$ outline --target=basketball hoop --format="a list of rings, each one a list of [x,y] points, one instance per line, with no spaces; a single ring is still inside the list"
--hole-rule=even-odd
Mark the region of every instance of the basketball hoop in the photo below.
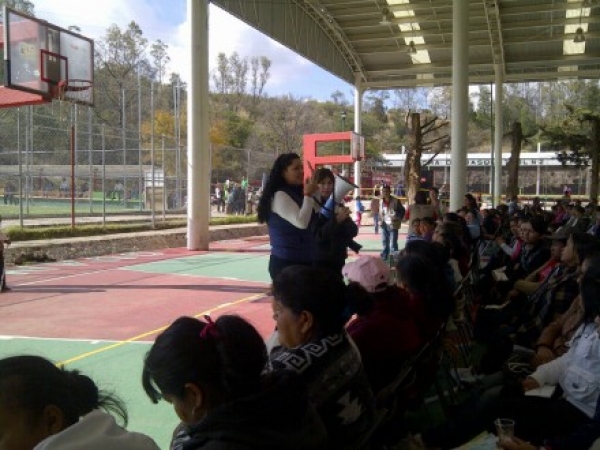
[[[68,80],[61,80],[51,88],[52,97],[62,101],[66,100],[78,103],[83,103],[87,104],[91,103],[93,94],[92,91],[93,83],[91,80],[75,79],[70,79]]]

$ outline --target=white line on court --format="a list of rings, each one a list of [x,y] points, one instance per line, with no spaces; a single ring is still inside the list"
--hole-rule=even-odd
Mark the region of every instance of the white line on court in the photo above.
[[[74,274],[50,278],[46,278],[42,280],[13,284],[16,286],[26,286],[72,278],[85,275],[97,274],[114,270],[126,270],[141,272],[132,267],[133,266],[122,266],[90,271],[88,272],[84,271]],[[175,272],[176,273],[168,273],[162,275],[170,275],[187,276],[205,278],[212,278],[223,279],[233,281],[238,281],[253,282],[265,284],[270,284],[265,281],[246,280],[232,277],[221,277],[205,275],[184,274]],[[142,272],[140,273],[159,275],[159,273],[147,272]],[[204,255],[192,255],[195,256],[206,256]],[[156,261],[158,262],[167,261],[165,260]],[[176,257],[175,259],[179,259],[182,257]],[[186,257],[193,257],[191,256],[183,256]],[[146,262],[141,264],[146,264]]]
[[[33,281],[24,283],[15,283],[14,286],[23,286],[32,285],[54,281],[72,278],[77,277],[84,275],[88,275],[101,273],[106,272],[117,269],[118,268],[109,268],[105,269],[86,272],[80,272],[76,274],[69,275],[51,278],[46,278],[42,280]]]
[[[34,340],[49,341],[72,342],[76,342],[89,343],[93,345],[97,344],[112,343],[122,342],[122,340],[114,340],[92,339],[86,339],[64,338],[48,338],[40,337],[20,336],[0,335],[0,340]],[[137,344],[151,344],[154,342],[152,341],[135,340],[137,341],[130,341],[130,343]]]

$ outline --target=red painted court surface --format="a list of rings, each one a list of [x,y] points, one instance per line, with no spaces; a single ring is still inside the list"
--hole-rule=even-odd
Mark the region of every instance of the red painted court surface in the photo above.
[[[216,317],[222,314],[238,314],[250,321],[266,339],[274,329],[270,302],[271,298],[266,295],[270,281],[267,268],[269,248],[267,236],[211,243],[210,252],[190,252],[183,248],[121,254],[21,267],[9,267],[7,281],[12,290],[0,295],[0,358],[18,354],[35,354],[44,356],[71,369],[77,369],[92,377],[101,388],[115,393],[125,402],[130,418],[128,429],[150,435],[161,448],[168,448],[172,432],[178,421],[171,405],[164,402],[154,406],[144,393],[140,382],[144,356],[156,335],[177,318],[183,315],[200,317],[205,314]],[[363,227],[358,240],[363,246],[363,253],[378,254],[381,248],[380,237],[370,233],[370,227]]]
[[[230,250],[215,262],[213,252],[191,252],[184,249],[172,249],[150,252],[142,252],[100,257],[14,268],[8,271],[7,279],[12,291],[0,295],[0,335],[56,338],[126,341],[144,333],[143,340],[150,340],[155,336],[146,333],[163,327],[182,315],[220,314],[235,313],[247,318],[266,336],[273,328],[270,309],[270,299],[263,295],[268,290],[267,257],[265,251],[256,251],[251,258],[242,261],[231,251],[233,243],[225,241],[212,246],[216,250]],[[264,281],[255,278],[244,279],[242,271],[235,267],[228,268],[228,262],[263,268],[266,275]],[[264,245],[263,241],[236,242],[235,245],[248,249]]]

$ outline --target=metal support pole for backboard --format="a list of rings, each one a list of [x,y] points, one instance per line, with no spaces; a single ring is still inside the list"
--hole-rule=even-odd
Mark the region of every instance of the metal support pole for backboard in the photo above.
[[[94,185],[93,160],[93,135],[92,112],[92,108],[88,106],[88,145],[89,159],[88,157],[89,165],[89,183],[88,187],[89,201],[89,207],[90,213],[93,213],[93,201]]]
[[[26,110],[26,114],[25,141],[25,178],[23,184],[23,179],[20,180],[20,183],[24,185],[24,190],[22,187],[22,192],[24,193],[26,208],[26,213],[29,217],[30,213],[29,206],[29,197],[27,185],[28,181],[29,173],[29,150],[30,144],[31,122],[31,106],[27,106]],[[21,196],[21,201],[23,201],[23,196]]]
[[[165,136],[163,133],[161,136],[162,164],[163,182],[163,186],[162,219],[164,224],[166,221],[166,217],[167,197],[168,193],[167,192],[165,165]]]
[[[33,176],[32,178],[34,147],[34,111],[32,105],[29,108],[30,119],[29,130],[29,144],[28,167],[26,181],[26,189],[28,200],[28,214],[30,205],[33,206]]]
[[[155,186],[156,182],[155,165],[155,146],[154,141],[155,121],[154,115],[152,115],[151,122],[151,137],[150,135],[151,143],[151,171],[152,175],[151,194],[151,220],[152,228],[155,229]],[[154,114],[154,85],[153,81],[151,83],[150,96],[151,110]]]
[[[20,134],[21,130],[20,126],[21,124],[21,108],[18,108],[17,117],[17,146],[18,150],[19,182],[19,222],[20,228],[24,228],[23,217],[23,199],[22,178],[23,174],[22,159],[22,154]]]
[[[74,229],[75,227],[75,126],[72,122],[70,129],[70,140],[71,162],[71,184],[70,188],[71,194],[71,228]]]
[[[101,133],[101,148],[102,152],[101,156],[102,164],[102,184],[101,182],[102,190],[102,225],[104,229],[106,225],[106,157],[105,134],[105,126],[106,125],[102,124]]]
[[[143,211],[142,195],[142,191],[144,188],[143,178],[142,143],[142,119],[141,80],[141,74],[140,67],[138,67],[138,75],[137,79],[138,83],[138,167],[139,171],[138,176],[138,199],[139,211]]]
[[[178,131],[180,127],[179,96],[180,93],[179,88],[179,83],[173,85],[174,93],[174,124],[176,160],[176,166],[175,199],[175,208],[178,208],[182,205],[180,204],[181,192],[181,153],[179,135]]]
[[[122,91],[122,134],[123,156],[123,187],[121,193],[117,192],[117,199],[121,194],[121,199],[123,202],[124,207],[126,204],[127,179],[126,168],[126,125],[125,88],[123,88]]]

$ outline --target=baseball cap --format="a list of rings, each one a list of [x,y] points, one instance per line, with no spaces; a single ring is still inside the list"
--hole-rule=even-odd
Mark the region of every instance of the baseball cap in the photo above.
[[[343,276],[350,281],[358,283],[371,293],[382,291],[386,289],[390,278],[390,269],[386,263],[379,257],[367,256],[361,256],[354,261],[347,263],[342,270]]]

